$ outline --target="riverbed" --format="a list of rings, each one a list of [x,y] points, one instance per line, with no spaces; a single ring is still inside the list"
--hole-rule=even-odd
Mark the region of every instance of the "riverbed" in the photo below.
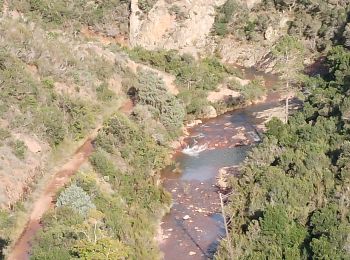
[[[264,123],[268,118],[273,115],[272,110],[278,110],[283,111],[284,103],[278,94],[271,92],[263,103],[253,105],[224,114],[212,119],[207,120],[189,129],[189,136],[184,140],[185,145],[177,150],[174,155],[174,166],[165,168],[162,173],[163,187],[172,194],[173,204],[169,213],[164,216],[161,224],[160,247],[165,260],[205,259],[212,258],[220,241],[225,235],[225,231],[220,207],[219,190],[217,186],[217,175],[220,168],[225,167],[238,166],[243,162],[252,146],[259,142]]]

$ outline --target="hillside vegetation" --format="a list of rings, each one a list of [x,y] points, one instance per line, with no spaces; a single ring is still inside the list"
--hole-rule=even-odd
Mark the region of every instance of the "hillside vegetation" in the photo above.
[[[93,130],[105,121],[106,126],[100,132],[96,142],[96,152],[91,158],[88,172],[83,172],[65,189],[57,196],[57,208],[43,219],[44,228],[34,245],[32,258],[37,259],[62,259],[74,257],[100,259],[106,259],[107,249],[114,249],[110,254],[111,259],[130,257],[154,259],[159,253],[154,240],[157,220],[169,203],[169,198],[158,184],[157,172],[167,161],[167,143],[179,134],[186,111],[181,102],[167,91],[161,78],[151,71],[137,71],[135,75],[129,67],[128,58],[116,45],[105,46],[82,35],[76,30],[86,26],[101,33],[107,33],[111,26],[117,26],[123,34],[128,31],[119,20],[127,4],[116,1],[104,2],[93,7],[86,6],[85,2],[63,1],[52,3],[48,1],[6,1],[0,20],[0,144],[1,165],[0,172],[2,183],[0,190],[1,215],[0,220],[1,249],[3,253],[9,250],[8,246],[15,241],[25,225],[26,215],[31,209],[31,191],[42,185],[41,178],[48,178],[74,151]],[[127,89],[136,88],[135,109],[131,119],[121,114],[114,114],[128,97]],[[89,232],[98,237],[92,241]],[[96,255],[86,256],[91,249]],[[116,133],[120,126],[126,131]],[[73,224],[77,225],[76,230],[70,229]],[[111,161],[118,161],[117,166]],[[110,209],[113,204],[116,210]]]
[[[221,36],[232,34],[239,38],[254,42],[258,42],[270,38],[278,39],[281,34],[286,33],[304,40],[307,47],[311,48],[315,51],[321,51],[329,48],[336,43],[343,43],[348,46],[349,35],[348,14],[350,6],[346,1],[339,1],[317,0],[297,1],[281,0],[279,1],[265,0],[250,9],[247,8],[245,4],[235,0],[228,0],[223,6],[218,7],[218,11],[213,29],[214,33]],[[287,22],[286,32],[275,32],[283,19]]]
[[[235,259],[350,259],[350,236],[349,166],[350,161],[349,102],[350,52],[341,46],[336,46],[329,53],[326,60],[330,72],[323,77],[310,78],[304,83],[309,93],[302,110],[291,117],[286,125],[277,119],[270,121],[263,142],[252,150],[242,168],[240,176],[232,179],[233,193],[230,197],[227,207],[231,221],[230,237],[234,244],[230,247],[227,240],[223,241],[222,245],[216,256],[217,259],[230,259],[232,253]]]
[[[128,40],[129,28],[130,0],[87,1],[83,0],[0,0],[0,179],[0,259],[5,257],[25,226],[27,213],[31,210],[31,194],[34,189],[40,190],[40,181],[50,177],[93,131],[99,129],[97,137],[93,142],[95,151],[80,170],[57,195],[50,211],[43,216],[41,229],[32,240],[31,259],[161,259],[156,239],[160,220],[171,204],[171,196],[160,185],[160,170],[171,162],[169,158],[171,142],[181,135],[184,122],[206,115],[208,109],[220,112],[244,105],[265,95],[264,82],[256,78],[245,85],[239,83],[239,72],[223,62],[226,58],[218,48],[226,40],[234,44],[242,42],[246,55],[254,57],[249,51],[263,48],[262,56],[272,62],[274,71],[280,73],[287,89],[297,83],[303,88],[306,96],[303,108],[290,118],[286,125],[276,118],[269,122],[263,142],[253,149],[241,169],[240,176],[230,180],[233,193],[228,200],[226,208],[229,216],[231,245],[223,238],[215,259],[350,259],[350,203],[349,199],[350,157],[350,9],[348,1],[318,0],[263,0],[250,9],[241,1],[229,0],[217,9],[211,37],[216,40],[217,49],[196,57],[173,50],[148,50],[138,47],[132,49],[116,44]],[[314,77],[301,76],[306,58],[326,56],[327,75]],[[221,86],[240,93],[239,97],[215,103],[208,101],[208,92],[220,91]],[[151,0],[139,0],[140,16],[145,19],[157,1]],[[171,5],[168,11],[180,22],[187,19],[179,7]],[[170,92],[164,74],[175,78],[177,94]],[[123,113],[119,109],[126,100],[133,105]]]

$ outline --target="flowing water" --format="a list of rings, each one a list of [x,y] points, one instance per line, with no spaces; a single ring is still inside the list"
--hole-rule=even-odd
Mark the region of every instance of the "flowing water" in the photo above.
[[[189,135],[185,140],[186,145],[174,154],[174,167],[167,167],[162,174],[163,185],[172,194],[173,202],[171,210],[162,220],[161,229],[160,248],[164,255],[165,260],[205,259],[212,258],[220,239],[225,236],[225,230],[223,224],[223,219],[220,209],[220,203],[216,181],[216,177],[220,168],[231,166],[238,166],[245,158],[252,145],[261,140],[259,127],[265,118],[257,118],[257,113],[278,107],[283,107],[283,103],[279,101],[278,94],[269,94],[267,100],[263,103],[236,110],[206,121],[190,129]]]

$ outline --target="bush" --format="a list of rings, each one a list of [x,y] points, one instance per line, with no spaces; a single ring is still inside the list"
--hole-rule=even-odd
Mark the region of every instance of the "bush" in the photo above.
[[[0,128],[0,145],[2,145],[3,141],[4,141],[10,137],[11,137],[11,133],[6,129],[2,128]]]
[[[231,70],[227,68],[217,59],[213,57],[195,61],[193,57],[187,54],[180,55],[175,51],[167,51],[163,50],[155,51],[149,51],[139,47],[129,50],[128,50],[130,57],[135,60],[147,63],[158,68],[162,69],[171,74],[175,75],[177,83],[183,88],[194,90],[214,90],[224,77],[231,74]]]
[[[45,132],[47,139],[51,144],[56,145],[57,145],[62,142],[65,136],[66,132],[64,125],[64,120],[63,115],[60,110],[56,107],[43,107],[40,111],[40,116],[41,120],[40,120],[43,124],[45,128],[44,132]]]
[[[264,87],[263,80],[261,79],[255,79],[248,83],[249,84],[243,86],[239,84],[240,83],[234,81],[229,83],[229,88],[236,91],[240,92],[243,97],[245,101],[254,101],[260,99],[266,92],[266,88]]]
[[[217,8],[217,12],[213,26],[213,30],[215,34],[221,36],[225,36],[228,32],[228,26],[235,11],[235,10],[239,8],[239,6],[236,0],[227,0],[222,6]]]
[[[63,191],[60,194],[57,200],[56,205],[58,207],[67,206],[71,208],[76,211],[83,216],[87,216],[90,210],[95,208],[95,206],[92,202],[90,197],[83,189],[79,187],[74,184],[73,184],[67,188]]]
[[[114,260],[122,260],[127,259],[129,249],[124,245],[120,241],[109,238],[102,238],[95,242],[96,243],[89,241],[85,240],[81,240],[76,244],[73,251],[77,254],[79,259],[90,260],[90,259],[99,260],[113,259]]]
[[[99,87],[96,88],[97,96],[98,99],[102,101],[110,101],[115,97],[115,93],[111,90],[108,88],[108,84],[104,82],[105,83],[100,84]]]
[[[138,75],[139,83],[136,89],[137,90],[136,99],[141,104],[150,106],[154,109],[150,109],[154,116],[159,119],[162,124],[170,131],[179,129],[182,126],[185,113],[183,106],[176,97],[168,93],[167,89],[165,88],[164,83],[156,74],[151,72],[141,71]]]
[[[128,20],[129,12],[128,8],[130,1],[126,0],[108,0],[101,2],[89,2],[85,0],[74,0],[76,1],[58,0],[54,2],[47,0],[13,0],[9,2],[10,9],[18,11],[38,20],[42,19],[46,26],[57,27],[63,26],[67,27],[72,26],[75,31],[80,24],[92,26],[95,29],[107,33],[109,29],[115,27],[122,32],[126,34],[128,31]],[[117,19],[118,23],[112,23],[112,21],[116,21]]]
[[[103,176],[107,176],[111,178],[115,178],[120,173],[116,167],[113,163],[113,162],[109,157],[107,153],[100,149],[98,149],[98,150],[94,152],[90,158],[90,161],[92,165],[93,165],[95,170]]]
[[[25,155],[27,150],[28,149],[26,145],[23,141],[19,140],[16,140],[10,143],[10,144],[12,148],[13,152],[17,158],[21,159],[21,160],[25,159]]]
[[[139,0],[138,3],[138,5],[139,9],[146,13],[148,13],[153,7],[156,2],[156,0]]]

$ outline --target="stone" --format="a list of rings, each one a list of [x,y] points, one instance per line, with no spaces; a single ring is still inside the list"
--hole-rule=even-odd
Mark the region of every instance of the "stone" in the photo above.
[[[201,113],[204,119],[205,118],[212,118],[217,117],[217,112],[215,108],[213,106],[209,105],[207,106],[206,106],[201,109]]]
[[[277,35],[276,31],[274,30],[272,26],[268,26],[264,34],[265,39],[270,42],[275,40],[275,39]]]

